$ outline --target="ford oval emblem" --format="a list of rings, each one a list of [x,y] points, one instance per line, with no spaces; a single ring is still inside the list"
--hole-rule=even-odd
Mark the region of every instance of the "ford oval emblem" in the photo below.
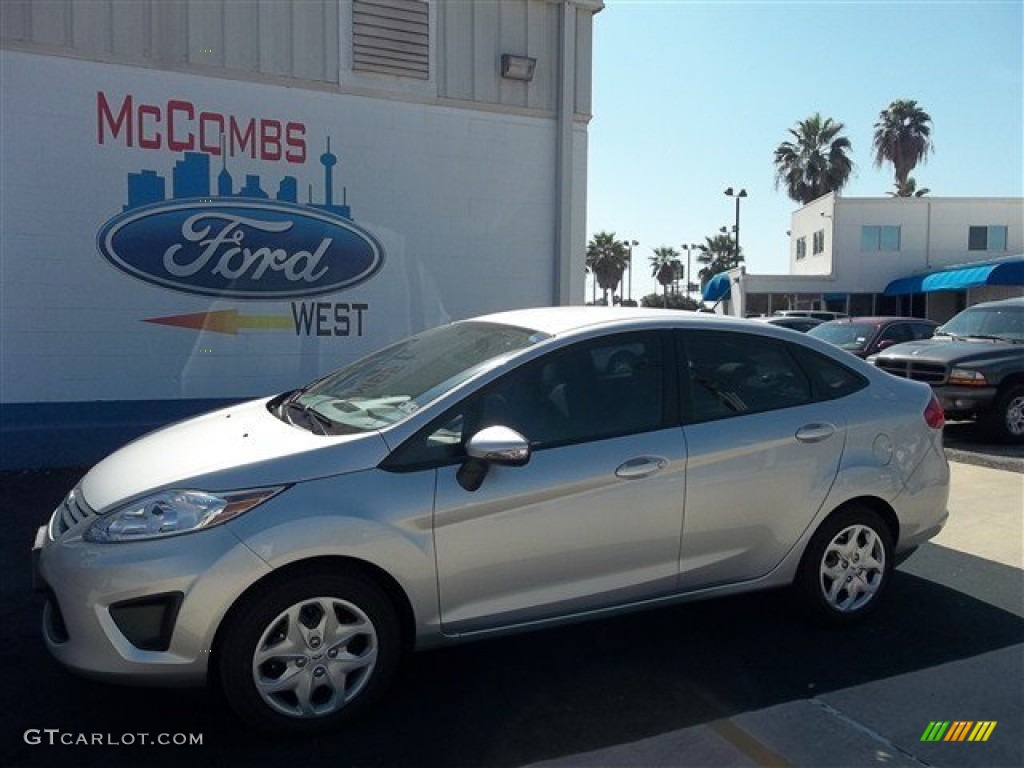
[[[108,220],[97,234],[97,246],[103,257],[119,270],[150,283],[188,294],[258,300],[289,298],[325,294],[358,285],[378,273],[384,262],[383,248],[373,236],[350,220],[315,207],[279,201],[212,200],[177,200],[131,209]]]

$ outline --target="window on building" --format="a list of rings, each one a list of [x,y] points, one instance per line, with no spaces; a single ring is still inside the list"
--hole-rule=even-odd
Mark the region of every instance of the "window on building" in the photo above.
[[[968,234],[968,250],[975,251],[1005,251],[1007,247],[1007,227],[1002,225],[991,225],[989,226],[970,226]]]
[[[424,80],[429,80],[429,4],[422,0],[354,0],[352,4],[352,66],[355,71],[374,72]]]
[[[812,252],[816,255],[824,252],[825,246],[825,233],[824,229],[816,231],[813,235]]]
[[[799,237],[796,242],[796,260],[803,260],[806,256],[806,237]]]
[[[861,244],[861,252],[889,251],[899,251],[901,243],[901,227],[890,225],[867,225],[862,227]]]

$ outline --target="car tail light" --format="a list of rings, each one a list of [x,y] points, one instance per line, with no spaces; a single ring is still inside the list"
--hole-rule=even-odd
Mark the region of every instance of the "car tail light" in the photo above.
[[[937,430],[941,430],[945,423],[945,415],[942,405],[933,393],[931,399],[924,411],[924,418],[929,427]]]

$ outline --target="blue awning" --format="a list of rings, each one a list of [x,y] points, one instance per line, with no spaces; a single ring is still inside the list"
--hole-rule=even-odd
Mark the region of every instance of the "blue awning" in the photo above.
[[[1024,257],[995,262],[989,262],[941,270],[924,275],[908,276],[890,282],[885,289],[885,295],[898,295],[939,291],[954,291],[986,285],[1024,285]]]
[[[728,273],[720,273],[713,276],[703,287],[702,296],[705,301],[716,302],[724,298],[729,298],[730,294],[730,281]]]

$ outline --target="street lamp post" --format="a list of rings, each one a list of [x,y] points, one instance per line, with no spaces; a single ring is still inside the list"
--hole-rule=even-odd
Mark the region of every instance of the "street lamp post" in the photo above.
[[[735,251],[734,256],[738,261],[740,250],[740,199],[747,197],[746,189],[741,189],[736,193],[731,185],[724,192],[725,196],[735,197]]]
[[[691,252],[694,250],[699,250],[699,246],[696,244],[684,244],[680,247],[687,251],[686,286],[685,295],[687,299],[691,299],[691,292],[690,287],[692,283],[692,271]]]
[[[631,303],[627,306],[632,306],[632,296],[631,292],[632,276],[632,262],[633,248],[639,244],[639,242],[635,240],[628,240],[624,243],[628,249],[628,275],[627,300]]]

